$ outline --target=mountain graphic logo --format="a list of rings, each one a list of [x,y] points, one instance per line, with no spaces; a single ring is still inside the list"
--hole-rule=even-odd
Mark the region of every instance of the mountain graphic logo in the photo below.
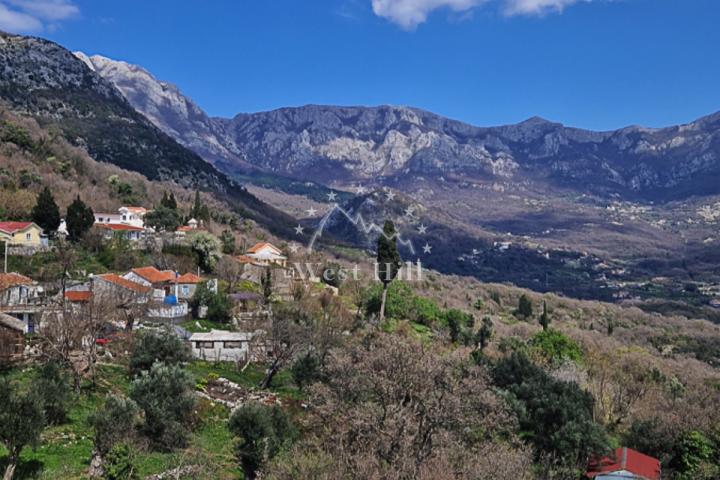
[[[367,236],[373,233],[378,233],[384,236],[390,240],[396,239],[398,243],[404,246],[410,251],[412,255],[416,254],[415,248],[411,239],[403,239],[399,231],[395,232],[392,237],[388,237],[384,232],[382,227],[373,222],[367,222],[359,211],[355,216],[335,202],[329,211],[323,216],[308,242],[307,249],[308,254],[312,252],[317,239],[321,237],[330,219],[337,213],[341,215],[354,225],[360,231]]]

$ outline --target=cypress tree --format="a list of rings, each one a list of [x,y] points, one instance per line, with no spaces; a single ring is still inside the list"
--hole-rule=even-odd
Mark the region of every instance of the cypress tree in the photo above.
[[[69,239],[74,242],[80,240],[83,236],[94,225],[94,215],[92,209],[83,202],[78,195],[68,208],[67,210],[66,221]]]
[[[543,301],[543,311],[540,317],[539,322],[545,332],[548,329],[551,321],[548,313],[546,301]]]
[[[380,323],[384,320],[387,291],[390,285],[397,275],[400,269],[401,263],[401,259],[397,247],[396,230],[392,221],[386,220],[383,228],[383,232],[378,239],[377,258],[377,270],[380,281],[383,283],[383,288],[380,312]]]
[[[60,211],[49,188],[46,186],[40,193],[37,198],[37,202],[32,211],[32,220],[47,233],[53,232],[57,230],[61,222]]]

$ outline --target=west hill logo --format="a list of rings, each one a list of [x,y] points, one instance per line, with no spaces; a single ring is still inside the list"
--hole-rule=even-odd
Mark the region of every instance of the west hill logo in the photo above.
[[[407,206],[402,215],[402,221],[398,218],[387,218],[387,214],[382,215],[384,220],[392,220],[396,227],[395,231],[390,237],[385,233],[383,226],[369,220],[360,212],[354,212],[341,206],[336,200],[338,195],[334,192],[329,192],[327,196],[330,203],[329,209],[321,216],[316,226],[312,229],[299,224],[294,228],[298,241],[290,244],[290,251],[294,253],[303,250],[308,254],[314,251],[318,239],[322,237],[332,219],[343,218],[355,227],[355,231],[367,243],[381,235],[388,239],[395,241],[416,259],[415,264],[411,261],[406,261],[398,277],[405,280],[417,280],[422,278],[422,266],[415,243],[409,234],[403,234],[397,227],[402,224],[412,226],[414,235],[419,238],[426,234],[428,229],[420,220],[417,213],[423,206],[416,204]],[[384,200],[385,205],[395,200],[396,194],[389,189],[380,189],[371,194]],[[307,267],[298,269],[299,265],[295,264],[295,269],[299,270],[303,279],[309,274],[312,279],[314,269]],[[426,256],[432,254],[432,246],[425,240],[425,245],[421,247],[421,255]],[[350,272],[344,272],[344,278],[351,276],[357,278],[360,266],[356,265]],[[320,212],[312,207],[306,210],[308,217],[314,217]],[[369,192],[361,185],[356,187],[356,195],[363,195]],[[376,278],[378,275],[379,265],[375,264],[374,269]]]

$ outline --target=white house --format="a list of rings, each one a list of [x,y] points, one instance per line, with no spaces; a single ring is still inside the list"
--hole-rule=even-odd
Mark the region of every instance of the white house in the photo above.
[[[263,265],[267,265],[274,264],[282,266],[286,266],[287,257],[283,256],[281,250],[270,243],[266,242],[261,242],[248,249],[245,256]]]
[[[189,339],[193,356],[199,359],[211,361],[221,361],[244,362],[248,361],[250,353],[249,342],[253,336],[249,333],[212,330],[210,332],[202,333],[193,333]]]
[[[145,228],[131,225],[108,223],[95,223],[95,227],[102,230],[106,239],[111,239],[117,236],[121,236],[131,241],[137,241],[144,237],[145,232]]]
[[[144,217],[147,212],[146,208],[133,206],[123,206],[119,208],[117,213],[95,213],[95,225],[125,225],[140,228],[144,228]]]

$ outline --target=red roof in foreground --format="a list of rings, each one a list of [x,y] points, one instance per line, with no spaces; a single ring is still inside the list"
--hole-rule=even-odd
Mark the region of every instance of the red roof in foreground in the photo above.
[[[33,224],[33,222],[23,222],[9,221],[0,222],[0,230],[7,233],[12,234],[18,231],[21,231],[27,228]]]
[[[619,447],[611,456],[593,459],[589,462],[588,469],[586,476],[590,478],[594,478],[600,475],[620,471],[626,471],[636,475],[637,479],[648,480],[660,480],[661,476],[661,468],[660,461],[656,459],[629,448],[625,447]]]
[[[88,301],[92,298],[93,294],[91,291],[65,291],[65,298],[72,302],[84,302]]]

